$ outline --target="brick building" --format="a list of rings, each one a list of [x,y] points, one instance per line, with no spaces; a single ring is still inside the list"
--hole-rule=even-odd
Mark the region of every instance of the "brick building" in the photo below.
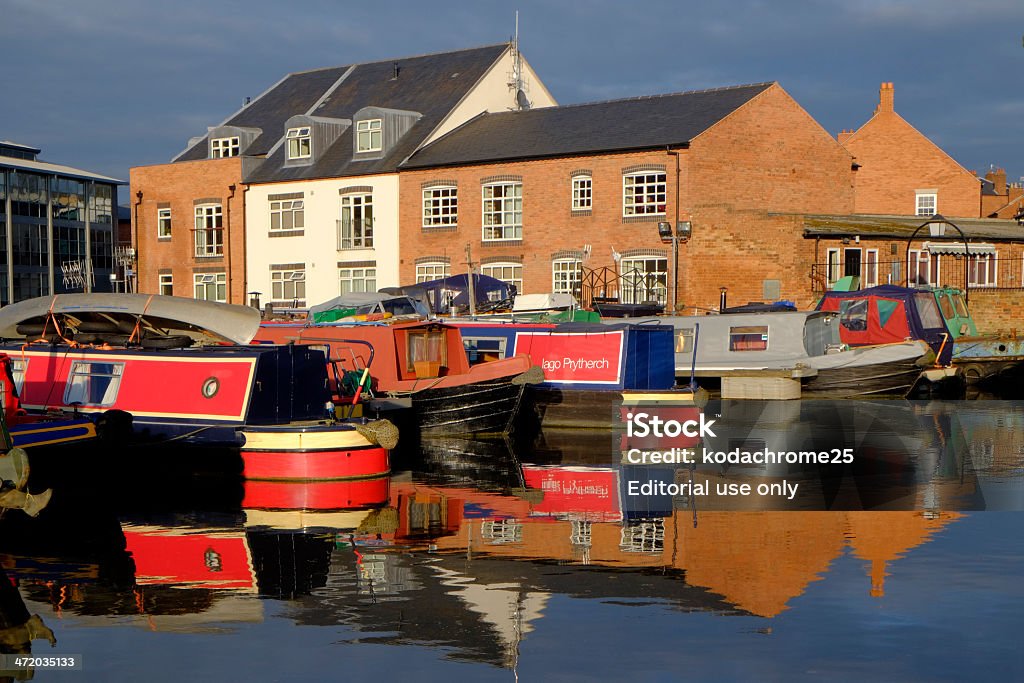
[[[264,303],[304,306],[319,303],[350,291],[375,291],[378,287],[398,285],[398,165],[414,151],[482,112],[550,106],[556,103],[512,42],[452,52],[343,66],[290,74],[188,145],[170,164],[132,168],[131,181],[140,291],[165,293],[237,303],[250,303],[258,292]]]
[[[479,271],[516,284],[521,292],[580,291],[583,295],[616,295],[624,302],[655,300],[686,311],[718,308],[721,287],[728,287],[732,301],[774,299],[807,293],[813,252],[802,238],[803,213],[852,213],[854,205],[852,157],[775,82],[754,85],[518,112],[483,114],[413,155],[400,172],[400,275],[405,283],[466,271],[465,249],[468,244]],[[673,245],[661,242],[659,222],[669,228],[688,221],[693,236],[678,248],[679,272],[673,271]]]

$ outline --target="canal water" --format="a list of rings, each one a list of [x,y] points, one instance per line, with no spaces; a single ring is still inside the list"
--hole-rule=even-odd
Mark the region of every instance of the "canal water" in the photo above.
[[[826,436],[814,431],[825,419],[806,405],[796,411],[709,405],[722,424],[744,423],[741,436],[723,432],[715,451],[801,450],[810,437],[832,451],[831,434],[847,431],[855,461],[838,479],[820,466],[729,462],[635,469],[621,458],[620,434],[548,431],[524,444],[501,440],[431,440],[397,454],[392,477],[344,485],[260,484],[213,472],[195,476],[110,471],[101,458],[70,476],[36,479],[29,487],[53,484],[53,501],[36,519],[10,509],[0,517],[0,652],[80,658],[77,670],[0,670],[0,680],[166,681],[489,680],[782,681],[809,680],[938,681],[1024,680],[1024,533],[1024,403],[993,401],[859,404],[857,415],[829,418]],[[755,494],[629,495],[628,479],[674,483],[750,484]],[[756,486],[784,481],[803,487],[793,498],[756,493]]]

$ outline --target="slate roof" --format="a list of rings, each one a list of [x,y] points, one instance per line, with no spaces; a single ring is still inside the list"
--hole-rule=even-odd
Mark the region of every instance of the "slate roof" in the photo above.
[[[352,161],[353,127],[349,127],[313,165],[284,167],[285,146],[281,145],[243,180],[247,182],[271,182],[392,172],[436,127],[508,48],[507,43],[466,50],[329,68],[289,75],[220,125],[261,128],[263,133],[243,152],[246,157],[268,154],[285,135],[285,122],[292,116],[306,114],[324,118],[351,119],[359,110],[369,106],[419,112],[422,116],[385,157],[380,159]],[[208,144],[205,136],[174,161],[207,159]],[[332,93],[332,88],[351,67],[351,72]],[[326,94],[326,98],[314,111],[309,110]]]
[[[807,215],[803,221],[805,238],[824,237],[852,237],[856,235],[872,238],[908,239],[923,223],[929,222],[927,217],[909,216],[853,214],[849,215]],[[968,240],[982,239],[1019,242],[1024,240],[1024,228],[1014,220],[979,218],[963,218],[957,217],[949,220],[961,229]],[[928,231],[922,230],[917,237],[922,240],[930,239]],[[952,229],[946,232],[947,238],[955,239],[960,236]]]
[[[401,167],[416,168],[521,159],[686,145],[694,138],[773,85],[773,82],[724,88],[519,111],[481,114],[418,152]]]

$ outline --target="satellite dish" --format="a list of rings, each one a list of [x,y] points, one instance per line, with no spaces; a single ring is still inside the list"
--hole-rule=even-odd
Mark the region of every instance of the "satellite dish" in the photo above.
[[[522,110],[530,109],[531,104],[523,90],[519,89],[516,94],[516,98],[518,106]]]

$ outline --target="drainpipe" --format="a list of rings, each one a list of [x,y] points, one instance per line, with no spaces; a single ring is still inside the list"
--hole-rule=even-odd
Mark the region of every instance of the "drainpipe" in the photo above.
[[[138,247],[139,219],[139,207],[143,200],[143,191],[139,190],[136,194],[136,202],[134,205],[134,219],[132,228],[132,246],[135,256],[134,262],[135,268],[133,275],[134,280],[134,286],[130,288],[132,292],[139,292],[138,281],[138,271],[140,270],[141,260]],[[130,287],[132,283],[125,276],[125,283],[126,287]]]
[[[226,223],[225,238],[225,243],[224,247],[226,254],[227,278],[227,303],[232,303],[232,295],[233,289],[232,285],[233,279],[232,265],[231,242],[230,238],[232,226],[231,219],[231,200],[235,196],[236,186],[233,182],[227,188],[230,193],[227,198],[225,219]]]
[[[675,185],[676,192],[675,203],[675,220],[672,227],[673,243],[673,295],[672,308],[670,314],[675,315],[677,311],[679,300],[678,292],[679,282],[678,269],[679,271],[678,247],[679,237],[678,232],[679,228],[680,206],[680,155],[678,151],[673,151],[666,146],[666,153],[675,157],[675,170],[676,174]]]
[[[241,240],[241,254],[242,260],[241,265],[243,285],[243,298],[242,305],[248,304],[248,293],[249,289],[247,281],[247,262],[246,228],[245,223],[246,219],[245,210],[247,206],[247,194],[250,188],[248,184],[243,184],[243,190],[242,200],[243,206]]]

